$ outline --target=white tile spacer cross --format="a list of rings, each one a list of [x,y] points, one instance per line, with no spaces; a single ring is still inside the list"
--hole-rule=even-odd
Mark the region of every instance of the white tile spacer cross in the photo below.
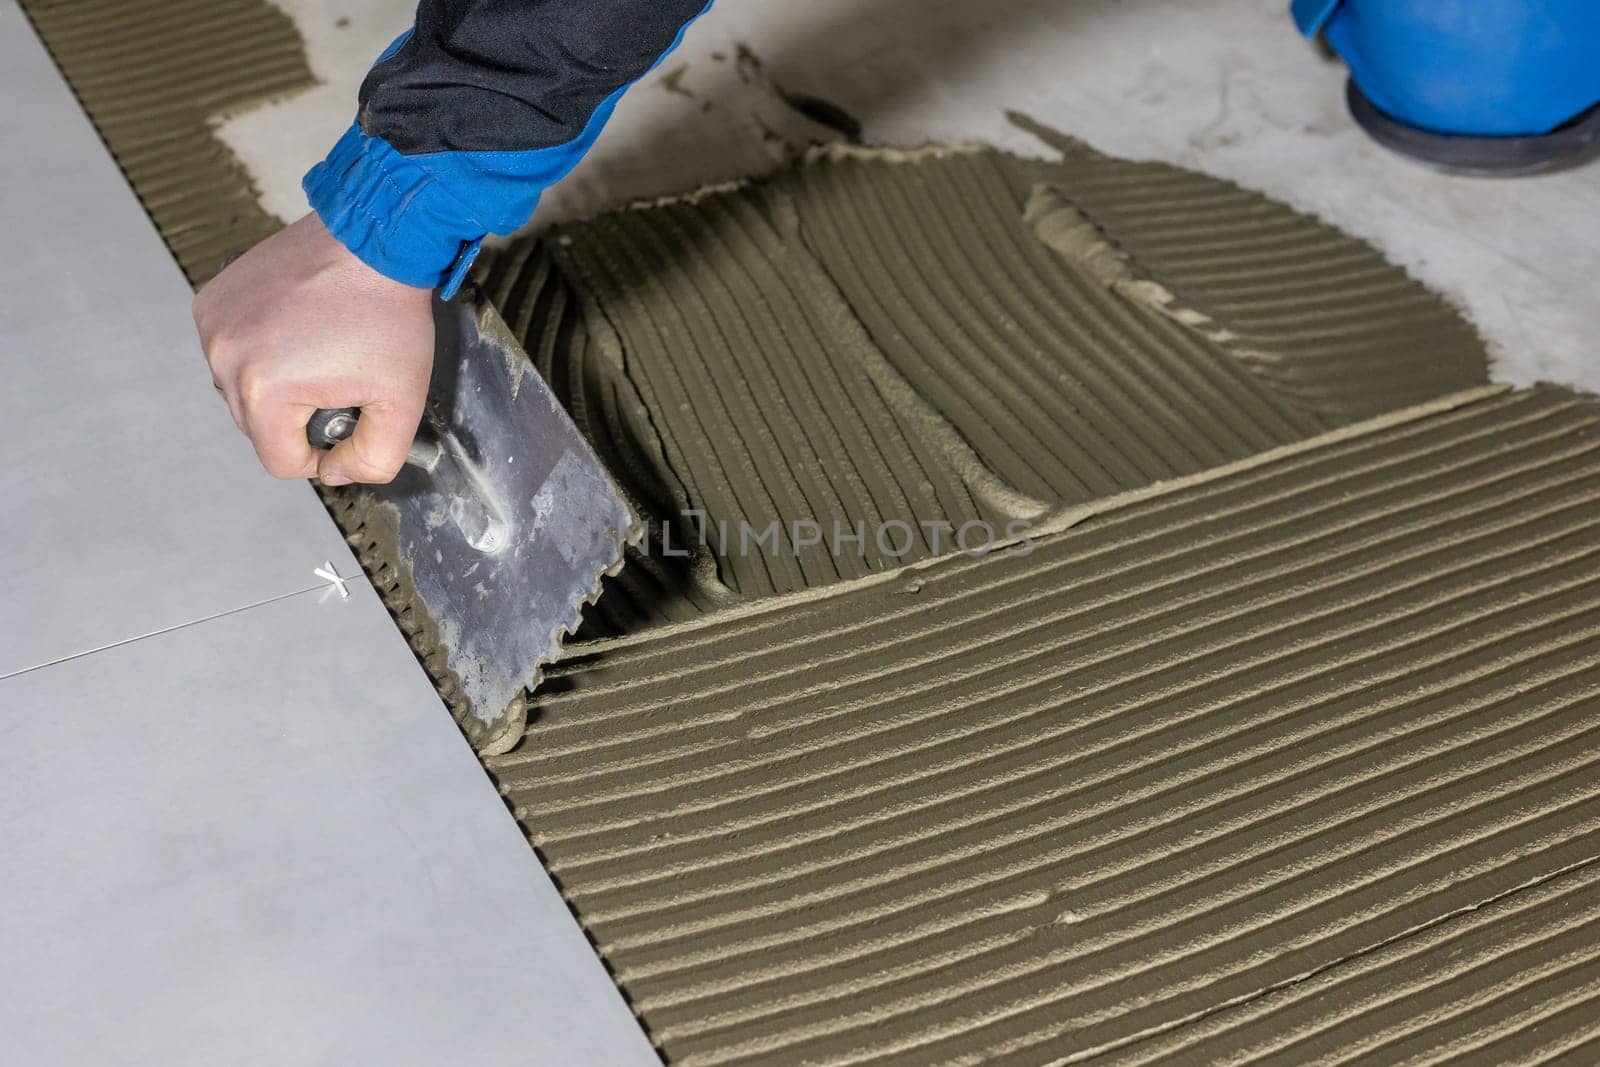
[[[348,579],[340,576],[331,561],[324,561],[321,567],[314,568],[313,574],[329,582],[332,587],[337,589],[342,599],[348,599],[351,594],[347,586]]]

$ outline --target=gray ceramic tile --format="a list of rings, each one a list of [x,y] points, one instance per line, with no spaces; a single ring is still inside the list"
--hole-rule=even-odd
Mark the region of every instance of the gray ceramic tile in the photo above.
[[[13,1],[0,0],[0,227],[6,251],[0,258],[0,424],[6,428],[0,477],[0,676],[310,585],[310,568],[342,547],[306,483],[277,483],[263,475],[211,387],[189,317],[190,288]]]
[[[0,681],[0,1061],[34,1066],[147,1065],[556,1065],[656,1063],[645,1037],[365,581],[346,600],[300,595]]]

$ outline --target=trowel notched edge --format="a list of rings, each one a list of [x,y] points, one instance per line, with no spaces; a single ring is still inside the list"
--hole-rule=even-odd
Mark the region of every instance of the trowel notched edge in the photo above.
[[[362,489],[366,523],[381,527],[381,541],[392,547],[401,596],[426,615],[425,628],[444,655],[423,657],[469,740],[484,754],[504,753],[521,737],[526,717],[526,691],[538,685],[544,665],[558,657],[563,640],[580,626],[584,607],[599,597],[604,577],[619,572],[627,545],[639,543],[643,530],[612,478],[492,306],[477,291],[465,291],[451,302],[435,301],[437,336],[434,375],[421,431],[444,444],[454,466],[441,475],[408,468],[390,484]],[[466,484],[507,521],[510,537],[490,553],[473,546],[451,505]]]

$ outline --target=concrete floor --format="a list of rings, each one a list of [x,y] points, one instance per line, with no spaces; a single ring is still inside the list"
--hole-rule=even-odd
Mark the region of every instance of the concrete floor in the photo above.
[[[1343,68],[1296,35],[1283,0],[1221,0],[1208,4],[1158,4],[1143,0],[926,0],[724,0],[692,28],[680,50],[626,97],[592,156],[545,200],[535,224],[756,172],[796,146],[831,134],[785,106],[777,89],[825,98],[859,118],[869,143],[982,140],[1032,154],[1041,147],[1007,122],[1005,109],[1017,109],[1114,154],[1164,160],[1237,180],[1363,236],[1461,306],[1489,339],[1499,377],[1519,384],[1551,379],[1599,390],[1600,301],[1591,294],[1600,260],[1600,166],[1510,181],[1436,175],[1377,148],[1354,128],[1342,105]],[[325,85],[223,123],[222,135],[259,178],[268,208],[287,220],[305,211],[298,178],[351,119],[356,87],[372,58],[410,22],[411,0],[276,0],[294,17],[308,43],[311,65]]]

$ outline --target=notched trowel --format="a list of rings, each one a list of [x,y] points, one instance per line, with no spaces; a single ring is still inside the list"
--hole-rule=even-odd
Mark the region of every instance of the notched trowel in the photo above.
[[[470,740],[483,753],[505,752],[521,737],[525,716],[522,691],[537,684],[542,666],[556,657],[563,638],[578,626],[583,605],[597,597],[602,576],[620,569],[625,545],[638,542],[643,532],[616,485],[492,306],[470,288],[448,302],[435,300],[436,352],[426,411],[405,467],[389,485],[358,487],[370,497],[367,521],[385,524],[422,607],[435,625],[468,711],[459,717]],[[353,433],[359,411],[325,408],[314,415],[306,431],[314,447],[328,447]]]

